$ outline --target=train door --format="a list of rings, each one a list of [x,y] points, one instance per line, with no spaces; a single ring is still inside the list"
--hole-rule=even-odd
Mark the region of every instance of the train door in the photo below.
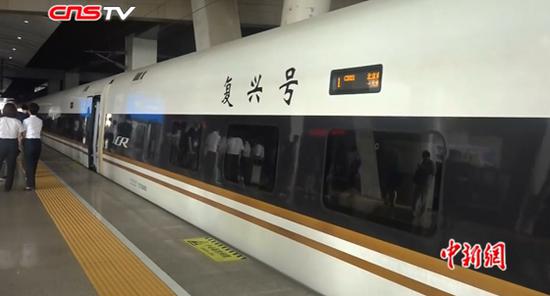
[[[98,156],[99,148],[98,143],[99,128],[100,118],[100,96],[93,96],[90,109],[89,120],[87,127],[87,137],[86,141],[88,144],[88,166],[90,170],[97,171],[99,158],[98,160]]]

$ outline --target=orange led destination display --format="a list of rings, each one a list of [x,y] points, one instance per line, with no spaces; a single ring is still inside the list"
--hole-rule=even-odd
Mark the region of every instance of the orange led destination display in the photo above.
[[[348,94],[371,93],[377,93],[381,91],[381,84],[383,68],[381,64],[376,65],[335,70],[331,71],[331,75],[329,93],[332,95]]]

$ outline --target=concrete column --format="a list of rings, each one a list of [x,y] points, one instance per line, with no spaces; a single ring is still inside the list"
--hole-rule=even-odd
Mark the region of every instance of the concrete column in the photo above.
[[[293,23],[313,17],[327,12],[330,10],[331,0],[284,0],[282,16],[281,17],[281,26]]]
[[[130,71],[153,64],[157,63],[157,40],[151,39],[140,38],[133,35],[126,36],[125,43],[126,50],[125,63],[126,71]]]
[[[192,0],[191,2],[193,13],[193,21],[196,50],[199,51],[225,42],[241,38],[240,18],[239,17],[237,0],[221,0],[217,1],[211,0]]]
[[[52,79],[48,80],[48,94],[51,94],[57,92],[61,90],[61,80],[57,79]]]
[[[5,78],[0,78],[0,98],[5,91],[6,91],[9,86],[11,82],[9,79]]]
[[[64,76],[64,88],[62,89],[67,89],[78,86],[80,83],[80,76],[78,72],[66,72]]]
[[[4,88],[8,88],[6,87],[8,86],[4,87],[4,82],[5,81],[4,76],[4,66],[5,62],[3,58],[1,59],[0,60],[0,97],[3,93],[4,91]]]

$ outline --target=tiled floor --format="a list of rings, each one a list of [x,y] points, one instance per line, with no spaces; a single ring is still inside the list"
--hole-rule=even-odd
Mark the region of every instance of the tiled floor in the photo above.
[[[183,242],[183,239],[209,235],[106,179],[92,172],[49,148],[45,147],[42,158],[45,164],[156,264],[169,276],[191,295],[316,295],[314,292],[262,263],[250,258],[241,261],[218,263],[203,255]],[[94,291],[60,235],[34,194],[21,191],[22,185],[17,183],[16,190],[8,194],[0,193],[0,295],[95,295]]]
[[[3,183],[0,182],[1,189],[0,194],[0,295],[95,295],[95,291],[87,279],[79,264],[73,256],[70,250],[38,199],[34,193],[23,191],[22,177],[18,176],[14,189],[10,193],[3,192]]]

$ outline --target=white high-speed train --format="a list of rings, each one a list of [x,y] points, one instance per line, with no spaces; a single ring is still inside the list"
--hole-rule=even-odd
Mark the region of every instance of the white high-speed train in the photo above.
[[[277,269],[325,295],[483,294],[532,295],[550,293],[550,23],[550,2],[545,0],[508,1],[373,0],[305,21],[67,90],[37,100],[45,121],[45,143],[174,214]],[[449,269],[445,251],[451,240],[483,248],[468,269],[462,250],[455,255],[455,269]],[[492,249],[500,242],[505,243],[505,258]]]

